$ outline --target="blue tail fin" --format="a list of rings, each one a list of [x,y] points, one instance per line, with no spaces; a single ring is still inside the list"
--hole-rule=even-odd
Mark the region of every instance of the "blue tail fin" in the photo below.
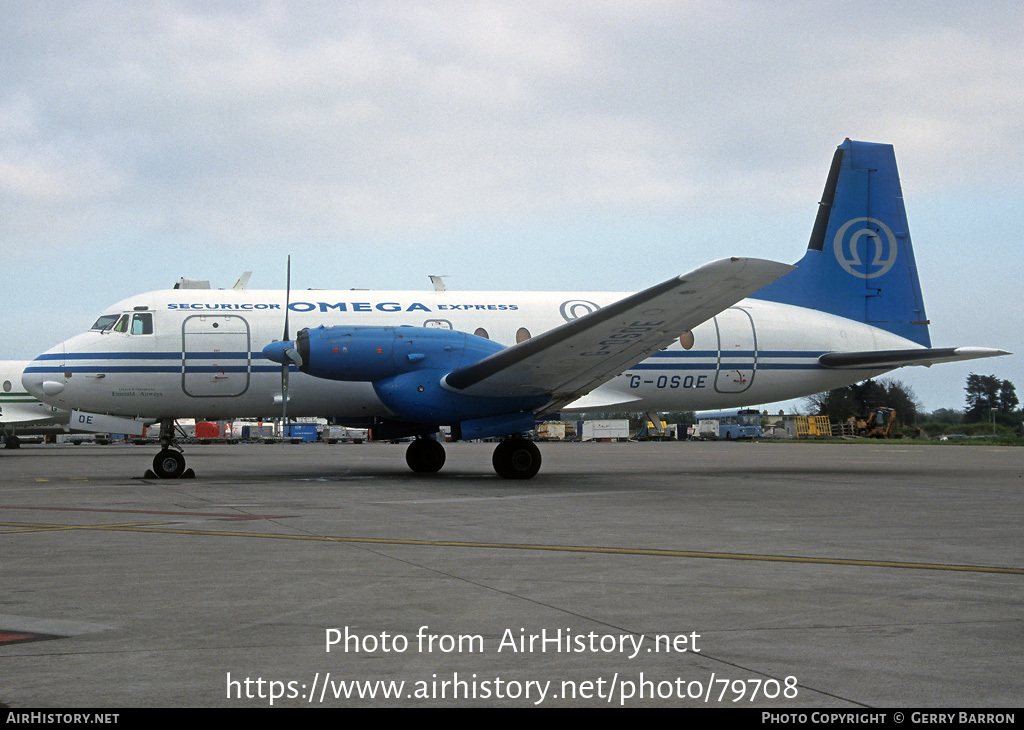
[[[893,146],[847,140],[836,149],[806,253],[794,271],[755,294],[754,298],[807,307],[870,324],[930,348],[930,339],[894,153]]]

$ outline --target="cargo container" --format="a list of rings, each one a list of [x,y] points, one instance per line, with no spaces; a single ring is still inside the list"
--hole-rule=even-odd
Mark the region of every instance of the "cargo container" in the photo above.
[[[536,428],[537,440],[548,441],[564,440],[566,436],[566,429],[565,424],[553,421],[551,422],[544,422],[537,424]]]
[[[361,443],[368,439],[368,429],[353,428],[342,426],[326,426],[322,433],[322,439],[328,443],[332,444],[340,442]]]
[[[577,432],[581,434],[581,441],[600,440],[615,440],[624,441],[629,439],[629,419],[616,419],[614,420],[599,420],[578,422]]]
[[[282,427],[283,438],[288,438],[293,441],[314,442],[318,440],[317,424],[313,423],[290,423]]]

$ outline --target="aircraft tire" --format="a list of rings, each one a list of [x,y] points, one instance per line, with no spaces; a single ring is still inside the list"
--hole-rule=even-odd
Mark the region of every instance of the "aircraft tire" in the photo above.
[[[502,442],[495,448],[492,459],[492,463],[496,472],[501,478],[510,479],[530,479],[538,473],[541,465],[541,455],[539,449],[533,442],[520,438],[514,438]]]
[[[20,438],[12,435],[7,437],[4,445],[6,449],[15,449],[20,448]]]
[[[153,464],[153,470],[159,478],[170,479],[181,477],[185,470],[186,463],[183,455],[179,452],[172,449],[163,449],[154,457]]]
[[[420,473],[436,473],[444,466],[446,455],[443,445],[432,439],[417,439],[409,445],[406,454],[407,465],[415,472]]]

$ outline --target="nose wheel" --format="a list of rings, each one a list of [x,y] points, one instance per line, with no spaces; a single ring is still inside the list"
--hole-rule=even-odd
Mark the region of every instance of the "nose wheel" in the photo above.
[[[174,442],[174,420],[161,420],[160,442],[163,448],[154,458],[152,470],[146,470],[145,478],[175,479],[180,478],[195,478],[194,470],[186,467],[186,459],[180,450],[171,447]]]
[[[153,464],[153,470],[156,476],[163,479],[174,479],[182,477],[186,468],[185,458],[181,452],[167,448],[162,450],[154,457]]]

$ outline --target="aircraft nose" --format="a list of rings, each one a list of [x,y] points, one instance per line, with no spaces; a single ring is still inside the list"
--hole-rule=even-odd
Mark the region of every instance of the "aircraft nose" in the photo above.
[[[42,383],[42,378],[37,374],[26,372],[24,372],[22,376],[22,384],[26,391],[38,399],[42,391],[41,387]]]
[[[275,341],[264,347],[262,351],[264,356],[268,359],[279,364],[284,364],[289,361],[288,355],[286,353],[290,350],[294,350],[296,344],[291,341]]]
[[[38,373],[27,371],[22,374],[22,385],[31,395],[40,400],[60,394],[64,390],[65,384],[54,379],[52,375],[48,378],[42,373]]]

